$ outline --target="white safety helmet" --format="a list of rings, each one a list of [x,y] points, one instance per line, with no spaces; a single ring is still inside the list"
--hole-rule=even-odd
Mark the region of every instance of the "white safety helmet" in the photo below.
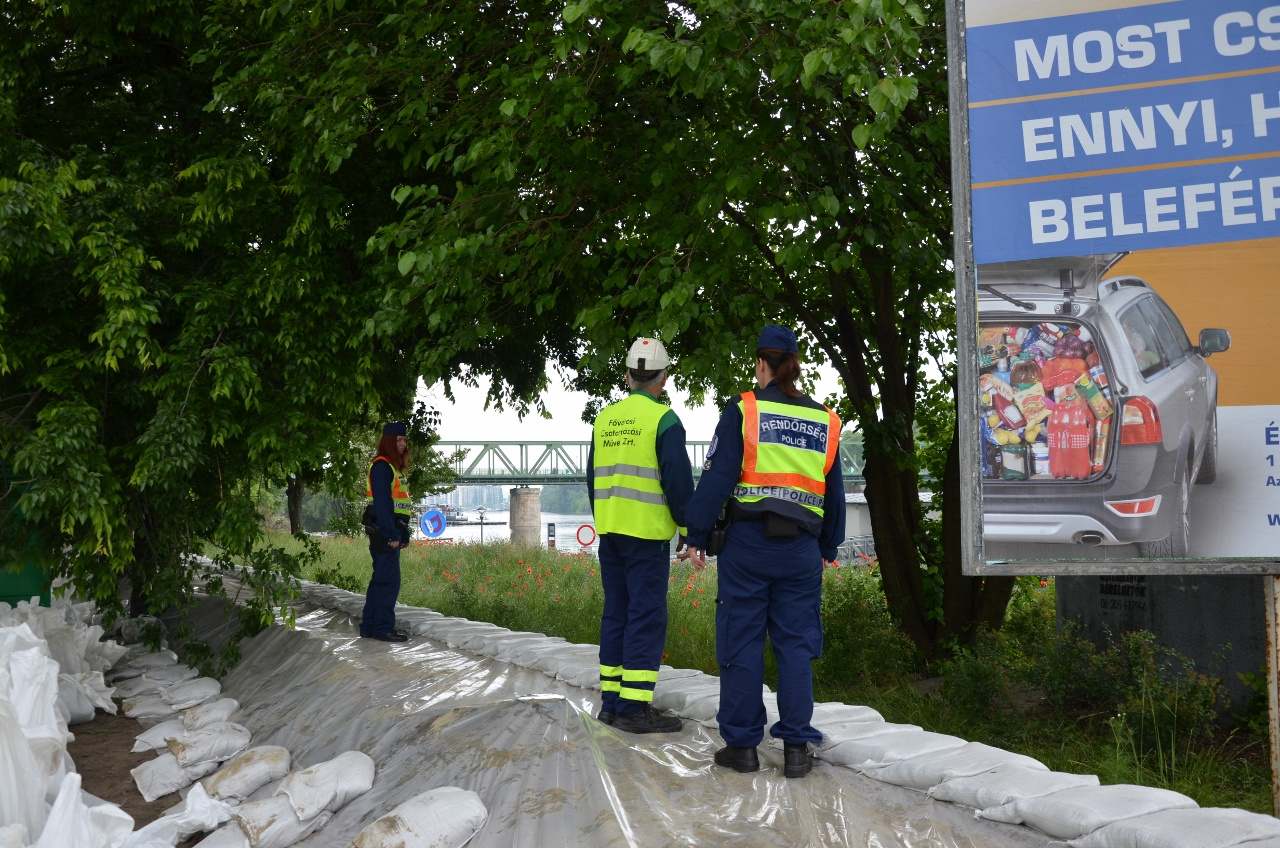
[[[640,337],[633,343],[628,352],[625,365],[630,369],[641,371],[658,371],[668,368],[670,364],[670,359],[664,346],[659,340],[647,337]]]

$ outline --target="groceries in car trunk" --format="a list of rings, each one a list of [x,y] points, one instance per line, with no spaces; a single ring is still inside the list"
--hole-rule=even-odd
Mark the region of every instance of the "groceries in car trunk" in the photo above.
[[[1103,471],[1107,463],[1113,406],[1107,373],[1088,329],[1070,321],[982,325],[979,333],[982,458],[982,474],[985,479],[1014,481],[1033,480],[1085,480]]]

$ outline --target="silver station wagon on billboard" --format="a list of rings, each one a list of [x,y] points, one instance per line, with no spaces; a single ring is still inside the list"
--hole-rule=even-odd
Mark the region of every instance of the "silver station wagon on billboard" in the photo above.
[[[978,265],[979,340],[984,536],[987,542],[1040,542],[1091,545],[1137,544],[1143,558],[1187,557],[1191,535],[1188,512],[1192,484],[1213,482],[1217,463],[1217,375],[1206,359],[1229,348],[1231,336],[1223,329],[1203,329],[1193,345],[1179,319],[1146,281],[1132,276],[1106,276],[1123,254]]]

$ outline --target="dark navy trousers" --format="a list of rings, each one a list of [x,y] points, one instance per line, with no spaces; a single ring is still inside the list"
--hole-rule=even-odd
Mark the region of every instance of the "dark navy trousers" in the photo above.
[[[718,716],[719,732],[727,745],[750,748],[760,744],[767,719],[762,694],[764,679],[763,651],[767,634],[778,666],[777,702],[781,719],[769,729],[772,736],[790,743],[821,742],[823,735],[810,724],[813,715],[812,662],[821,655],[823,638],[821,614],[822,559],[816,538],[802,531],[797,539],[765,539],[762,521],[736,521],[729,527],[724,550],[718,558],[718,595],[716,603],[716,640],[721,692]]]
[[[380,636],[394,629],[396,619],[394,611],[401,585],[400,550],[388,548],[384,543],[382,551],[375,551],[371,544],[370,551],[373,562],[373,572],[366,593],[366,601],[362,615],[360,630],[362,636]]]
[[[668,616],[667,594],[670,571],[669,540],[650,540],[610,533],[601,535],[599,553],[604,599],[600,638],[600,657],[602,688],[602,711],[623,714],[639,711],[644,703],[651,702],[665,643]]]

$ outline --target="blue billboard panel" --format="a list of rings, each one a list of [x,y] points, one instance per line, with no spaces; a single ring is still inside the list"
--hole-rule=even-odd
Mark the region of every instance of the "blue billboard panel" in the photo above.
[[[1181,0],[1112,10],[970,27],[966,32],[974,250],[978,264],[1057,256],[1266,238],[1280,235],[1280,7],[1263,1],[1224,3],[1213,0]]]

